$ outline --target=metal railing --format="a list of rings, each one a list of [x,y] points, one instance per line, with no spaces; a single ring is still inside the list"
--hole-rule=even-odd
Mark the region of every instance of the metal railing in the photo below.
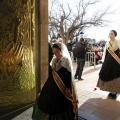
[[[95,52],[88,52],[86,53],[85,62],[85,66],[87,67],[93,65],[95,70],[96,66],[96,63]]]
[[[86,53],[85,62],[85,67],[88,67],[92,65],[93,65],[95,70],[96,66],[96,57],[95,52],[88,52]],[[74,57],[73,52],[69,51],[69,52],[72,62],[74,61]],[[103,52],[99,52],[100,56],[104,55],[103,54]],[[77,64],[77,57],[75,61],[76,61]]]

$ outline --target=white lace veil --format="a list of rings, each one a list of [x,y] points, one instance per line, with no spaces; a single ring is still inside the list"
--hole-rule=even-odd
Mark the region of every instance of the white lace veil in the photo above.
[[[58,42],[59,43],[54,43],[57,44],[60,49],[61,49],[63,57],[66,57],[68,59],[69,63],[70,70],[71,74],[72,81],[71,81],[74,86],[76,94],[77,97],[77,94],[74,80],[73,73],[73,67],[71,58],[67,48],[64,43]]]
[[[58,42],[59,43],[56,43],[61,50],[62,52],[63,57],[65,57],[69,60],[70,72],[72,72],[73,68],[71,58],[66,46],[62,43]]]

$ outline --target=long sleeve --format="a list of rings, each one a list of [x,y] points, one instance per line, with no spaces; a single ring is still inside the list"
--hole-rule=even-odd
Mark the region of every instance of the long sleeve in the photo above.
[[[71,72],[69,72],[66,68],[62,67],[63,68],[60,68],[58,72],[57,72],[64,84],[65,84],[66,88],[71,88]]]

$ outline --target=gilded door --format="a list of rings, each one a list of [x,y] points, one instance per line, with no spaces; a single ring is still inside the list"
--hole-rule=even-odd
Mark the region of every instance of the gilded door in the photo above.
[[[17,108],[33,102],[34,100],[35,102],[35,92],[36,94],[35,87],[35,72],[34,51],[34,43],[35,39],[34,34],[34,5],[33,0],[0,0],[0,113],[4,113],[5,111],[9,111],[13,110]]]

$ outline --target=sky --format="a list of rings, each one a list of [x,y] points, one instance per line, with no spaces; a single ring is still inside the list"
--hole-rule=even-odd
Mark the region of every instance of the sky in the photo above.
[[[109,32],[111,30],[116,30],[118,34],[116,38],[116,39],[120,40],[120,0],[100,0],[100,3],[95,5],[91,5],[93,6],[89,8],[89,14],[87,15],[91,15],[92,14],[99,9],[101,9],[101,10],[107,7],[107,6],[111,6],[110,9],[110,11],[115,11],[115,14],[108,15],[105,19],[109,20],[110,21],[112,22],[108,23],[107,22],[107,26],[101,27],[92,27],[88,29],[87,28],[84,32],[84,35],[82,36],[86,37],[96,39],[96,41],[102,40],[102,39],[106,40],[110,38],[108,38]],[[73,7],[73,11],[74,9],[74,5],[80,0],[59,0],[59,2],[63,3],[67,2],[65,3],[69,3],[70,6]],[[86,1],[88,0],[84,0]]]
[[[84,32],[87,34],[89,34],[87,35],[96,39],[98,41],[102,39],[106,40],[110,39],[108,37],[110,29],[111,30],[116,30],[118,34],[116,38],[117,39],[119,39],[120,41],[120,1],[118,0],[113,0],[113,4],[112,1],[112,0],[111,1],[110,5],[111,4],[112,4],[111,8],[111,12],[113,10],[117,10],[115,12],[117,13],[115,14],[114,14],[107,16],[107,19],[111,21],[112,22],[108,23],[108,26],[102,27],[92,27]],[[103,5],[106,4],[107,6],[108,1],[110,2],[110,0],[105,0],[103,0],[101,4]]]

